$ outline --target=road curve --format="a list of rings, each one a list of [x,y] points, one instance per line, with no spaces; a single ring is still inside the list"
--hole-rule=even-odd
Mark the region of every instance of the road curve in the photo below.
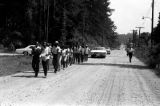
[[[126,55],[125,51],[121,50],[115,50],[104,59],[96,59],[90,58],[89,61],[79,65],[73,65],[64,70],[61,71],[54,75],[52,68],[49,72],[47,78],[43,78],[43,74],[42,69],[38,78],[34,78],[34,74],[32,70],[25,72],[16,74],[9,76],[4,77],[0,77],[0,106],[61,106],[160,106],[160,80],[152,71],[152,70],[147,68],[145,64],[144,64],[134,57],[132,63],[129,63],[128,57]]]

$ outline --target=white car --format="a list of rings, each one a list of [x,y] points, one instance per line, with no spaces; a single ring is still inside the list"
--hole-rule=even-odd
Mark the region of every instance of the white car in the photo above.
[[[32,48],[36,46],[34,45],[30,45],[24,48],[20,48],[15,50],[17,51],[14,52],[26,55],[30,55],[32,52]]]
[[[92,58],[97,57],[101,57],[105,58],[107,53],[106,50],[106,48],[104,47],[96,47],[92,49],[90,53],[91,53],[91,56]]]

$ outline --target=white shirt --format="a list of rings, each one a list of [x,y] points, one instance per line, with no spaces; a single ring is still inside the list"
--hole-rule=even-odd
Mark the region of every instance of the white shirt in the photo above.
[[[89,54],[89,50],[91,50],[87,47],[85,50],[85,54]]]
[[[49,47],[48,47],[44,48],[44,49],[41,54],[40,57],[43,59],[41,60],[47,61],[45,60],[50,59],[49,52]]]
[[[68,50],[65,49],[63,50],[62,51],[62,56],[66,56],[66,51]]]
[[[53,54],[56,54],[61,52],[61,49],[58,45],[57,47],[53,46],[52,51]]]

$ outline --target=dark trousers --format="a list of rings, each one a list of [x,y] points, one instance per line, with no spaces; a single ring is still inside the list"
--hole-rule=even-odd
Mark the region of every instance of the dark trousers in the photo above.
[[[77,53],[75,53],[75,63],[78,63],[79,59],[79,54]]]
[[[71,56],[69,56],[69,65],[72,65],[73,63],[73,57]]]
[[[61,65],[62,63],[63,69],[67,67],[66,66],[65,56],[62,56]]]
[[[81,54],[81,61],[83,64],[84,60],[84,54]]]
[[[47,70],[49,70],[50,60],[51,59],[48,59],[48,63]]]
[[[77,54],[78,60],[78,64],[80,64],[81,60],[81,54],[79,53]]]
[[[39,64],[40,60],[38,59],[33,59],[32,62],[32,67],[35,73],[35,77],[37,77],[39,72]]]
[[[73,53],[73,64],[77,63],[76,62],[76,53]]]
[[[131,63],[133,53],[128,53],[129,57],[129,62]]]
[[[48,59],[45,61],[42,60],[42,64],[44,72],[44,75],[47,76],[48,68],[49,60]]]
[[[85,61],[88,61],[88,54],[85,54]]]
[[[58,54],[54,54],[53,56],[53,60],[52,63],[54,67],[54,72],[56,73],[59,67],[59,55]]]

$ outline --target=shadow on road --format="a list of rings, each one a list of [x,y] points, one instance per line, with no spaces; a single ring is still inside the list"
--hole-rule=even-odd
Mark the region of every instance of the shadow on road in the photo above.
[[[11,77],[16,77],[29,78],[43,78],[45,77],[41,76],[36,77],[32,75],[15,75]]]
[[[93,65],[97,66],[101,65],[106,66],[116,66],[122,68],[127,68],[140,69],[149,69],[149,67],[147,66],[138,65],[128,64],[120,64],[106,63],[83,63],[79,65]]]
[[[44,76],[41,76],[35,77],[34,74],[34,71],[25,71],[22,73],[26,74],[29,73],[33,73],[32,75],[14,75],[11,77],[18,77],[31,78],[44,78]],[[40,75],[40,73],[44,73],[44,71],[42,69],[39,73]],[[54,71],[49,71],[46,73],[54,73]]]
[[[25,71],[22,73],[34,73],[34,71]],[[49,71],[46,73],[54,73],[54,71]],[[44,71],[40,71],[39,73],[44,73]]]

